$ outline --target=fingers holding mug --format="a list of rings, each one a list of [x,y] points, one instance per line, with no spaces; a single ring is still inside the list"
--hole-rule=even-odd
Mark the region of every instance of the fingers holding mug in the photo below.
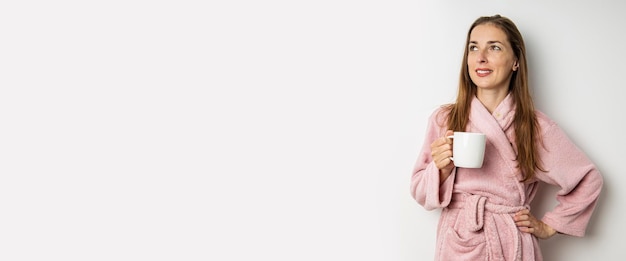
[[[453,165],[452,162],[452,151],[453,150],[449,149],[441,152],[432,158],[435,164],[438,169],[443,169],[449,166]]]
[[[431,154],[434,162],[437,168],[441,170],[445,169],[450,171],[453,167],[451,159],[453,152],[453,144],[452,139],[448,138],[454,133],[451,130],[447,131],[445,136],[441,137],[434,141],[431,145]]]

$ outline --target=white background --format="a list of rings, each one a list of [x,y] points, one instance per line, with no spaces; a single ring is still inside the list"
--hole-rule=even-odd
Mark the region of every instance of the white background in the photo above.
[[[426,129],[427,116],[438,106],[454,99],[467,28],[477,17],[499,13],[514,20],[526,39],[532,86],[537,106],[555,120],[599,167],[606,181],[602,199],[584,238],[557,236],[542,243],[546,260],[617,260],[623,258],[624,204],[626,180],[619,165],[623,162],[625,91],[623,80],[626,56],[624,30],[626,5],[618,1],[311,1],[14,1],[0,6],[0,260],[433,260],[438,211],[426,212],[409,195],[410,174]],[[553,206],[553,188],[546,188],[534,210],[540,214]]]

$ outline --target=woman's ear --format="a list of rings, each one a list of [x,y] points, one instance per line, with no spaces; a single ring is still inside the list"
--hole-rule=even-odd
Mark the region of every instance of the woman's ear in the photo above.
[[[513,65],[513,66],[512,70],[514,71],[518,71],[517,70],[519,67],[518,61],[515,61]]]

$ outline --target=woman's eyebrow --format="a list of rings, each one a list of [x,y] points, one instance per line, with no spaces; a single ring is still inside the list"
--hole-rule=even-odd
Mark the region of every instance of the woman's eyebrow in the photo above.
[[[502,42],[497,40],[490,40],[492,41],[487,41],[487,44],[492,44],[497,43],[502,44]],[[476,41],[470,41],[469,44],[478,44],[478,42]]]

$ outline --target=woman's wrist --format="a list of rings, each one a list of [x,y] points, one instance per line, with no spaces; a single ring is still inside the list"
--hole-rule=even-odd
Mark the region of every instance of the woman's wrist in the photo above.
[[[557,231],[553,228],[547,224],[543,222],[541,222],[543,229],[545,233],[545,237],[543,237],[543,239],[547,239],[555,235],[558,231]]]
[[[451,170],[446,173],[446,170],[442,169],[439,169],[440,183],[440,185],[444,183],[449,177],[452,173],[452,170]]]

